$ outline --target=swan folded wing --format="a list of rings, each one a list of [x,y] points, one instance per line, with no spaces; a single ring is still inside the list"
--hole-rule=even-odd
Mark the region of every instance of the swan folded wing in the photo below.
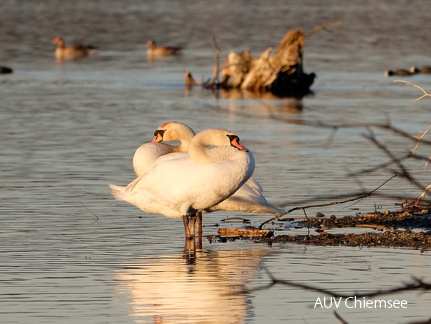
[[[250,187],[246,182],[243,186],[238,189],[234,194],[227,199],[205,210],[205,211],[210,212],[214,211],[223,210],[237,212],[260,213],[277,213],[282,211],[282,210],[268,203],[266,199],[261,192],[255,190],[255,188]]]
[[[140,176],[151,170],[154,166],[167,160],[177,158],[174,147],[163,143],[156,143],[150,142],[142,145],[136,150],[133,159],[133,165],[136,175]]]
[[[150,142],[141,145],[135,152],[133,158],[133,167],[137,175],[140,176],[149,171],[153,167],[155,162],[159,157],[164,155],[170,153],[172,150],[170,146],[163,143],[154,143]]]
[[[254,159],[251,153],[243,153],[233,164],[233,160],[209,164],[199,164],[190,159],[186,153],[174,159],[169,159],[157,165],[149,172],[136,179],[118,193],[118,188],[114,186],[115,192],[114,197],[132,204],[146,212],[162,214],[172,218],[180,218],[193,210],[202,210],[218,203],[233,194],[251,175],[254,170]]]
[[[248,179],[254,171],[254,159],[252,155],[248,153],[247,154],[243,153],[246,158],[242,162],[236,161],[235,165],[230,161],[225,161],[212,165],[210,164],[205,167],[209,170],[208,171],[202,181],[197,179],[195,180],[199,182],[199,190],[206,193],[200,201],[195,201],[192,205],[193,208],[197,210],[203,210],[211,206],[218,204],[228,198],[230,199],[241,187]],[[218,184],[218,188],[214,188],[214,183]]]
[[[273,214],[278,213],[283,211],[276,207],[271,205],[266,201],[254,200],[247,196],[242,196],[235,193],[234,195],[216,205],[204,210],[206,212],[213,212],[222,210],[225,211],[237,212],[256,213],[264,213]]]
[[[255,177],[250,177],[245,184],[252,190],[257,193],[260,194],[264,192],[263,188],[262,187],[254,178]]]

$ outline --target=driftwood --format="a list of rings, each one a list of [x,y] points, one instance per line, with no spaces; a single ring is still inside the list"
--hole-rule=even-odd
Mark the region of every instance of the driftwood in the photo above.
[[[221,236],[245,236],[250,237],[263,236],[265,237],[272,236],[273,232],[269,230],[265,230],[253,228],[248,228],[241,229],[235,228],[220,228],[217,233]]]
[[[300,98],[313,92],[309,89],[314,81],[315,73],[308,74],[304,72],[303,60],[304,46],[304,40],[309,36],[320,30],[339,25],[341,22],[336,22],[316,27],[306,33],[298,29],[289,30],[282,39],[272,55],[273,49],[272,47],[267,48],[259,57],[251,55],[250,50],[246,49],[241,53],[231,51],[228,55],[221,68],[219,68],[220,55],[221,51],[214,37],[213,43],[216,50],[215,61],[212,79],[202,85],[207,88],[240,89],[258,93],[269,92],[280,97],[296,97]],[[185,85],[195,84],[195,81],[190,82],[191,73],[189,75]],[[219,72],[221,76],[219,82],[217,82]]]

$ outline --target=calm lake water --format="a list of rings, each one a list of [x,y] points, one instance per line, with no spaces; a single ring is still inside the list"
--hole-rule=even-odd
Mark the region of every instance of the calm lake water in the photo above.
[[[418,89],[394,82],[383,75],[384,70],[431,64],[429,33],[429,3],[425,1],[283,1],[160,1],[54,1],[5,0],[0,3],[0,64],[14,68],[12,75],[0,75],[0,176],[1,182],[0,229],[0,323],[8,323],[316,323],[338,322],[333,313],[335,309],[350,323],[403,323],[430,319],[430,293],[400,293],[383,298],[408,301],[407,309],[320,308],[315,303],[325,295],[286,286],[277,286],[265,290],[241,292],[242,288],[258,287],[270,282],[266,269],[279,279],[287,279],[347,294],[392,288],[412,281],[414,276],[430,282],[431,260],[429,251],[385,248],[316,247],[285,244],[270,247],[243,241],[221,243],[204,241],[194,265],[183,260],[184,235],[182,222],[144,213],[111,197],[106,184],[127,184],[134,178],[131,161],[135,148],[149,140],[158,124],[173,120],[184,122],[198,131],[215,126],[234,130],[254,155],[257,163],[254,177],[263,185],[268,201],[284,208],[337,200],[336,196],[377,188],[398,169],[393,165],[373,173],[354,177],[347,175],[388,161],[388,157],[362,135],[370,133],[363,127],[339,129],[334,135],[329,128],[298,125],[294,122],[334,124],[390,123],[413,135],[429,127],[431,100],[411,101],[422,94]],[[315,93],[299,102],[289,99],[257,98],[244,93],[215,93],[199,88],[183,89],[183,70],[191,70],[196,78],[210,78],[215,57],[210,37],[216,36],[224,57],[231,50],[249,49],[257,56],[268,46],[275,46],[289,28],[307,29],[341,19],[343,25],[311,35],[305,43],[305,71],[318,74],[312,89]],[[73,62],[55,63],[51,38],[62,34],[68,43],[82,41],[100,46],[100,55]],[[330,216],[396,208],[400,200],[373,196],[354,204],[307,210],[309,217],[320,211]],[[146,40],[153,38],[161,44],[185,46],[183,56],[150,61],[146,57]],[[258,224],[271,216],[219,212],[204,216],[204,235],[215,235],[222,218],[244,216]],[[372,128],[374,135],[396,154],[404,155],[414,144],[390,132]],[[385,195],[418,196],[421,192],[404,179],[394,178],[378,192]],[[415,161],[405,164],[426,186],[431,179],[422,162]],[[431,90],[431,75],[418,75],[403,78]],[[426,147],[418,152],[429,156]]]

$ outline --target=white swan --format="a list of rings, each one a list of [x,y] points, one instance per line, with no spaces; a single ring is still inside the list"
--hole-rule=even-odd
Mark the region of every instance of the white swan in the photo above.
[[[204,210],[204,212],[211,212],[223,210],[228,211],[254,213],[268,213],[273,214],[286,212],[284,210],[268,203],[263,194],[263,190],[259,183],[252,177],[250,177],[245,184],[238,189],[233,195],[216,205]],[[188,143],[195,133],[190,127],[184,124],[176,122],[170,122],[161,125],[155,132],[153,142],[158,142],[164,144],[160,142],[176,140],[182,141],[180,147],[170,146],[172,150],[163,154],[167,154],[173,152],[186,152],[187,148],[186,143]],[[141,145],[143,147],[149,143]],[[161,158],[159,161],[163,161]]]
[[[186,238],[193,238],[195,234],[195,218],[198,211],[205,210],[221,202],[230,196],[247,181],[254,171],[254,157],[248,149],[240,144],[238,136],[231,132],[223,129],[208,129],[198,134],[191,139],[188,148],[188,154],[177,154],[176,158],[159,163],[146,173],[133,181],[126,187],[109,185],[115,198],[129,203],[148,213],[157,214],[162,214],[170,218],[183,219],[185,227]]]
[[[142,144],[134,153],[133,162],[133,167],[135,172],[138,177],[144,174],[156,164],[157,159],[164,155],[177,152],[187,152],[187,148],[191,139],[196,134],[193,130],[185,124],[177,122],[169,122],[161,125],[158,128],[154,133],[154,138],[152,142]],[[181,142],[179,146],[169,145],[164,143],[160,143],[163,139],[166,141],[173,141],[177,140]]]

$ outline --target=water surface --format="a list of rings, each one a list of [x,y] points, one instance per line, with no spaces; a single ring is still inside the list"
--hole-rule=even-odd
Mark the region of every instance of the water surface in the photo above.
[[[252,1],[184,2],[177,6],[168,1],[31,1],[7,0],[0,5],[1,44],[0,63],[14,68],[14,74],[0,76],[0,152],[1,203],[0,210],[0,317],[2,323],[181,323],[265,323],[290,322],[324,323],[336,321],[332,309],[313,308],[319,294],[286,286],[245,293],[239,291],[269,283],[265,268],[279,279],[290,279],[345,293],[387,289],[411,281],[413,276],[427,280],[431,264],[429,253],[414,250],[379,248],[314,247],[293,245],[263,246],[244,241],[221,243],[204,241],[194,265],[183,260],[184,245],[182,223],[157,215],[150,215],[111,198],[107,183],[126,184],[134,179],[131,161],[135,148],[150,140],[157,125],[170,120],[184,121],[197,131],[216,126],[234,130],[252,151],[257,163],[254,177],[262,184],[269,202],[287,208],[303,203],[329,202],[327,197],[374,189],[392,176],[396,166],[356,177],[347,175],[387,161],[388,157],[365,138],[366,128],[340,128],[334,136],[328,128],[301,125],[297,122],[335,124],[391,123],[413,135],[429,126],[429,100],[411,102],[422,93],[417,89],[398,84],[383,76],[384,69],[430,64],[428,35],[429,5],[424,1],[364,1],[348,5],[341,1]],[[197,78],[210,78],[215,57],[210,38],[215,34],[225,56],[229,50],[249,49],[257,56],[268,46],[275,46],[289,28],[304,29],[342,19],[342,26],[315,34],[305,41],[305,71],[317,73],[313,94],[299,103],[291,99],[257,98],[246,93],[214,93],[200,88],[184,89],[182,72],[190,69]],[[339,312],[349,323],[406,322],[429,319],[430,294],[411,292],[390,297],[408,300],[408,309],[372,310],[339,308]],[[75,62],[55,63],[50,40],[57,35],[63,35],[69,43],[80,41],[99,45],[100,55]],[[308,210],[309,217],[318,212],[341,215],[396,208],[400,200],[374,196],[354,204]],[[184,56],[148,62],[144,44],[151,37],[164,44],[184,46]],[[222,218],[244,216],[259,224],[269,216],[219,212],[204,217],[204,235],[215,235]],[[375,136],[397,154],[405,154],[414,144],[387,131],[373,129]],[[403,178],[395,178],[378,192],[383,194],[416,197],[421,192]],[[425,185],[430,182],[429,172],[420,161],[406,164]],[[426,74],[407,79],[429,90],[431,79]],[[302,211],[292,216],[303,217]]]

